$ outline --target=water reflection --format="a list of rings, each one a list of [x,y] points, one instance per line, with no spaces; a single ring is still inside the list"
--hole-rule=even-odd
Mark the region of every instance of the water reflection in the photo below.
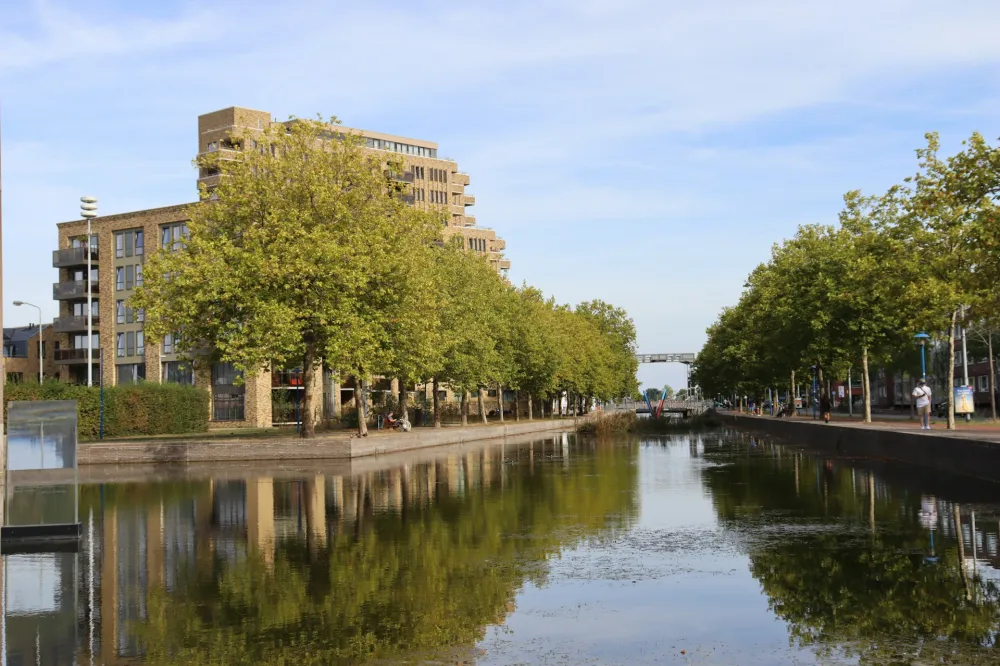
[[[997,585],[1000,506],[964,506],[924,494],[902,482],[891,486],[857,460],[851,464],[790,449],[738,435],[736,455],[747,457],[743,462],[706,468],[705,479],[722,524],[744,537],[752,574],[767,595],[770,610],[788,623],[793,643],[810,647],[825,658],[838,653],[868,663],[992,663],[1000,626],[1000,589]],[[704,452],[707,458],[732,458],[734,447],[721,441]]]
[[[208,479],[179,483],[81,486],[81,513],[85,537],[80,559],[79,597],[82,661],[109,664],[143,660],[149,663],[337,663],[450,647],[471,650],[488,625],[502,622],[525,580],[544,581],[547,558],[589,536],[627,527],[634,511],[635,466],[629,455],[609,447],[579,455],[569,465],[574,440],[558,438],[515,446],[493,446],[470,449],[420,463],[399,465],[357,475],[314,474],[301,478]],[[65,661],[74,652],[63,642]]]
[[[605,442],[571,436],[527,443],[449,449],[406,460],[357,462],[365,471],[318,467],[307,473],[218,473],[156,483],[85,485],[80,489],[85,541],[79,555],[7,557],[4,568],[6,663],[151,663],[251,664],[414,663],[430,658],[446,662],[674,663],[683,647],[695,663],[779,664],[994,663],[1000,616],[1000,494],[996,487],[863,460],[832,459],[735,433]]]

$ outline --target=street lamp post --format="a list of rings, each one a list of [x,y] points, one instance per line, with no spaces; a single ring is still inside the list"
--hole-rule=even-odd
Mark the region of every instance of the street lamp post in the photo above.
[[[926,381],[926,370],[925,347],[926,341],[930,339],[930,335],[924,332],[920,332],[913,337],[919,342],[921,350],[921,378]]]
[[[86,281],[87,299],[87,383],[88,387],[93,385],[92,377],[93,363],[93,323],[92,300],[92,241],[91,220],[97,216],[97,198],[90,196],[84,196],[80,199],[81,216],[87,220],[86,250],[87,254],[87,277]]]
[[[39,363],[39,383],[42,384],[43,380],[43,365],[44,359],[43,355],[42,312],[39,306],[23,301],[18,300],[13,302],[13,305],[18,306],[29,306],[37,309],[39,318],[38,331]]]

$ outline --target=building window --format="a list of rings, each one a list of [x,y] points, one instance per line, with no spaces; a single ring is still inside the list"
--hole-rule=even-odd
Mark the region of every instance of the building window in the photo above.
[[[144,331],[137,331],[135,335],[136,339],[136,355],[140,356],[144,356],[145,352],[144,345]]]
[[[137,264],[135,267],[135,286],[140,288],[143,284],[142,269],[142,264]]]
[[[125,267],[116,267],[116,290],[121,291],[125,289]]]
[[[169,333],[164,336],[162,344],[163,348],[163,354],[165,355],[174,354],[179,352],[179,335],[175,333]]]
[[[207,147],[207,152],[215,152],[218,150],[218,146],[217,142],[212,141],[214,142],[209,142],[209,143]]]
[[[954,361],[954,365],[957,367],[961,365],[962,365],[962,353],[961,351],[957,351],[955,352]]]
[[[166,225],[161,228],[161,248],[168,251],[176,251],[183,247],[188,236],[188,229],[186,223],[175,223],[177,224]]]
[[[126,346],[125,333],[117,333],[116,338],[116,356],[120,358],[125,357],[126,353]]]
[[[165,382],[194,386],[194,374],[193,369],[190,363],[186,361],[169,361],[163,363],[162,374]]]
[[[139,308],[135,310],[136,314],[136,320],[139,324],[144,322],[144,308]]]
[[[17,384],[21,384],[23,381],[23,373],[19,372],[6,372],[6,378],[7,382]]]
[[[145,363],[138,363],[136,364],[121,364],[117,366],[117,384],[122,385],[131,385],[136,384],[145,379]]]
[[[124,324],[126,321],[126,315],[125,300],[116,300],[116,322],[119,324]]]
[[[212,386],[213,420],[218,421],[241,421],[245,419],[245,386],[236,384],[237,378],[242,377],[242,373],[235,369],[232,363],[217,363],[212,365]]]
[[[978,377],[978,382],[979,388],[977,389],[981,392],[989,392],[989,375],[983,375]]]

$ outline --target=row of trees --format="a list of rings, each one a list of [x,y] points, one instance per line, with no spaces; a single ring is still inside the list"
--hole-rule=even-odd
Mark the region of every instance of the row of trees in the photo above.
[[[1000,276],[1000,221],[997,198],[1000,193],[1000,150],[975,133],[953,157],[940,158],[938,135],[927,134],[927,146],[917,151],[918,173],[878,197],[849,191],[837,225],[802,225],[794,237],[774,246],[770,260],[758,266],[750,275],[738,305],[724,309],[715,324],[708,329],[708,339],[693,369],[695,378],[707,393],[761,394],[768,387],[788,386],[816,365],[820,374],[844,377],[849,366],[861,371],[866,422],[871,418],[869,368],[874,364],[917,371],[920,366],[913,335],[924,330],[944,346],[949,359],[946,370],[949,427],[954,427],[953,375],[956,326],[964,322],[986,332],[990,348],[1000,309],[1000,293],[993,288]]]
[[[469,395],[488,385],[517,390],[538,398],[562,393],[606,399],[636,394],[635,329],[626,312],[598,300],[574,308],[558,305],[535,288],[510,286],[483,257],[464,251],[462,237],[448,238],[443,214],[406,205],[407,185],[398,176],[404,165],[364,149],[362,137],[334,131],[335,119],[330,122],[300,120],[230,137],[238,153],[220,151],[203,156],[196,164],[205,173],[218,174],[218,184],[190,209],[189,236],[183,249],[147,256],[146,278],[131,304],[145,309],[147,335],[152,341],[177,331],[195,359],[210,353],[251,375],[268,367],[330,367],[355,377],[364,386],[374,375],[399,378],[401,388],[420,382],[434,383],[435,425],[439,425],[438,386],[444,382],[463,395],[463,421],[467,418]],[[305,414],[318,415],[321,389],[312,372],[304,372]],[[304,436],[314,435],[314,418],[305,418]],[[365,415],[360,413],[359,433],[366,434]]]

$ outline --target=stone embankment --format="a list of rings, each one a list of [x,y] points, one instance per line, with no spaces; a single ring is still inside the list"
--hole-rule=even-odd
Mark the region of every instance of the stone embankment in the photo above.
[[[119,440],[114,441],[81,443],[78,450],[79,465],[174,463],[268,460],[290,461],[295,460],[351,459],[367,456],[374,456],[425,448],[556,431],[574,431],[581,418],[545,419],[463,427],[416,428],[406,433],[375,431],[365,438],[345,433],[321,435],[307,441],[297,437],[232,438]]]

